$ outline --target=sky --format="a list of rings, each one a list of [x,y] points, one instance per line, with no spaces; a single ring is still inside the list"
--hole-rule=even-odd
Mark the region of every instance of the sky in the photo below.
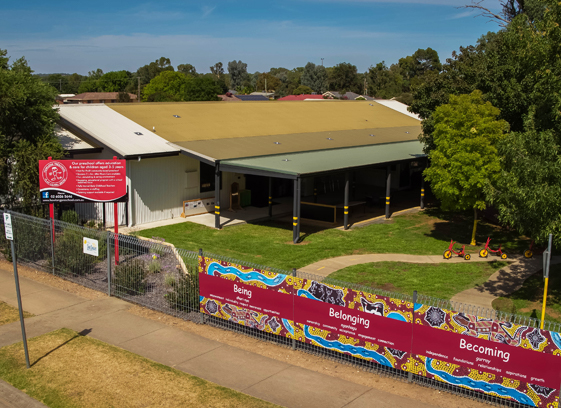
[[[498,29],[497,24],[461,6],[471,4],[471,0],[240,0],[202,1],[170,0],[151,2],[125,0],[69,1],[0,1],[0,49],[7,49],[12,61],[24,55],[35,73],[87,73],[98,68],[105,72],[124,69],[133,72],[138,68],[163,56],[171,59],[172,65],[191,63],[200,73],[210,72],[209,67],[220,61],[226,67],[229,60],[241,60],[248,64],[248,72],[266,72],[272,67],[296,68],[310,62],[332,66],[342,62],[351,62],[362,72],[382,61],[389,65],[421,48],[431,47],[436,50],[443,61],[460,47],[474,44],[481,35]],[[487,7],[496,9],[499,0],[484,0]]]

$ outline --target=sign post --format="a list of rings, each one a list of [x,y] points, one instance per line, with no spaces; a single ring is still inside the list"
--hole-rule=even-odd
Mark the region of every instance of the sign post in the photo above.
[[[54,222],[53,203],[83,203],[87,202],[106,203],[114,203],[115,235],[115,265],[119,264],[118,239],[118,202],[128,202],[128,195],[126,183],[126,160],[119,160],[115,155],[112,160],[67,160],[59,161],[50,159],[39,161],[41,202],[50,204],[52,222]]]
[[[118,203],[114,201],[114,228],[115,236],[114,245],[115,249],[114,253],[115,259],[115,265],[119,265],[119,258],[118,237]],[[117,156],[113,156],[113,160],[117,160]]]
[[[11,215],[8,213],[4,213],[4,220],[6,239],[10,240],[11,244],[11,252],[12,256],[16,289],[18,304],[20,322],[21,326],[23,343],[24,349],[27,368],[29,369],[30,367],[29,357],[27,343],[22,306],[20,290],[19,283],[19,278],[17,269],[17,265],[15,249],[13,237],[13,232],[11,219]]]
[[[552,234],[550,234],[549,237],[548,249],[543,254],[543,264],[544,282],[545,280],[544,289],[543,302],[541,318],[541,323],[540,327],[543,331],[544,327],[544,323],[546,307],[549,276],[549,270],[551,257],[552,245]]]
[[[55,234],[54,215],[54,205],[55,204],[51,203],[49,205],[49,212],[52,228],[52,236],[51,238],[52,240],[53,245],[55,241]],[[52,161],[52,157],[48,157],[48,161]]]

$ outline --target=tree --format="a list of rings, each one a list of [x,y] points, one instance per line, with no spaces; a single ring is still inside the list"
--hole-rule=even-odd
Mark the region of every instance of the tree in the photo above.
[[[542,0],[500,0],[501,12],[497,13],[482,5],[483,0],[472,0],[472,4],[463,6],[463,8],[474,9],[478,10],[480,12],[480,16],[486,17],[497,22],[502,27],[506,27],[519,15],[525,14],[530,21],[534,21],[542,17],[545,11],[545,2]]]
[[[507,122],[497,119],[500,113],[499,109],[484,101],[480,91],[475,91],[468,95],[450,96],[450,103],[437,108],[434,114],[434,148],[429,155],[431,166],[424,171],[425,178],[431,183],[431,188],[435,195],[439,199],[444,210],[460,211],[474,209],[474,225],[471,245],[475,245],[475,236],[477,224],[477,210],[486,209],[485,186],[496,182],[501,169],[497,148],[508,128]]]
[[[387,67],[384,61],[383,61],[370,68],[367,74],[369,91],[370,95],[386,99],[398,96],[402,94],[403,86],[403,78],[401,75],[399,66],[393,64],[391,68]]]
[[[126,103],[131,101],[131,98],[128,92],[119,92],[117,96],[117,97],[116,101],[120,103]]]
[[[139,68],[136,73],[135,77],[140,77],[140,83],[142,87],[147,84],[154,78],[164,71],[174,71],[174,69],[169,58],[161,57],[159,59],[144,66]]]
[[[240,86],[244,86],[244,85],[244,81],[248,81],[247,64],[241,61],[234,61],[236,60],[228,62],[228,72],[230,76],[230,88],[236,89]],[[245,86],[249,86],[249,84],[245,85]]]
[[[190,76],[195,77],[198,75],[196,69],[193,65],[189,64],[181,64],[177,66],[177,71],[187,75],[192,75]]]
[[[99,79],[103,76],[103,72],[99,67],[97,70],[88,72],[88,76],[85,81],[80,83],[78,90],[79,93],[90,92],[98,92],[100,89]]]
[[[361,93],[362,85],[359,83],[357,73],[357,67],[349,63],[340,63],[332,68],[329,78],[329,86],[331,90],[343,93],[350,91],[352,92]]]
[[[219,62],[210,67],[210,69],[211,73],[218,79],[220,79],[224,74],[224,70],[222,62]]]
[[[421,76],[430,71],[435,71],[439,72],[442,68],[437,51],[430,48],[424,49],[418,49],[413,55],[400,59],[398,64],[402,71],[404,76],[408,79],[413,79],[411,78]]]
[[[196,78],[189,78],[184,87],[182,100],[187,101],[218,101],[219,99],[217,96],[222,90],[212,78],[204,77],[198,77]]]
[[[263,73],[259,75],[256,85],[256,89],[270,92],[275,91],[281,87],[282,83],[280,79],[274,76],[269,73]]]
[[[304,85],[300,85],[293,91],[293,95],[310,94],[314,91],[309,87]]]
[[[63,149],[54,133],[54,128],[59,116],[53,106],[57,93],[55,89],[32,75],[32,71],[24,58],[19,59],[10,65],[6,50],[0,50],[0,150],[1,154],[0,165],[0,196],[4,204],[21,206],[29,208],[39,203],[39,187],[38,160],[51,156],[55,159],[63,158]]]
[[[143,94],[143,101],[153,101],[157,102],[166,101],[178,101],[183,100],[183,96],[185,92],[185,87],[190,79],[183,73],[167,70],[162,72],[150,81],[150,83],[145,86]]]
[[[314,92],[319,93],[323,93],[327,91],[328,85],[328,78],[326,69],[321,65],[315,65],[314,63],[308,62],[304,68],[301,79],[301,84],[311,88]]]
[[[132,76],[130,72],[123,70],[119,71],[111,71],[104,74],[99,78],[98,82],[99,86],[98,87],[100,92],[123,92],[131,80]]]
[[[499,147],[501,158],[502,171],[494,184],[489,186],[487,191],[491,203],[498,209],[500,221],[515,228],[519,233],[530,237],[538,244],[546,244],[549,234],[553,234],[555,238],[555,246],[561,245],[561,184],[561,150],[558,142],[559,136],[551,130],[539,132],[532,128],[531,122],[525,132],[511,132]]]
[[[496,58],[491,57],[501,45],[501,40],[497,34],[489,32],[479,39],[476,46],[460,47],[460,53],[454,52],[442,67],[442,71],[434,75],[426,75],[424,82],[413,90],[413,100],[409,110],[419,115],[422,120],[422,132],[419,138],[424,144],[424,152],[429,153],[434,147],[432,135],[434,130],[432,114],[438,107],[449,102],[450,95],[468,94],[478,89],[486,93],[493,85],[493,80],[497,80],[500,76],[491,74],[496,64]],[[508,111],[508,107],[500,105],[497,101],[492,101],[493,105],[500,107],[503,118]],[[512,129],[512,123],[508,120]]]

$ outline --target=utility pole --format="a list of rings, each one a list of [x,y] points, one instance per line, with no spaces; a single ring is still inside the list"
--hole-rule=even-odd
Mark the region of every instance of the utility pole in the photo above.
[[[265,93],[267,93],[267,80],[265,77]]]
[[[59,88],[61,95],[62,93],[62,79],[59,79]]]
[[[364,82],[364,92],[365,96],[369,96],[367,94],[367,82],[366,77],[365,75]]]
[[[140,77],[137,77],[138,82],[137,97],[137,102],[140,102]]]

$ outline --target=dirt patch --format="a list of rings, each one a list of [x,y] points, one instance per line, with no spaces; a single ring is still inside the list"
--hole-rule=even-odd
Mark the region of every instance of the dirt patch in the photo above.
[[[307,245],[311,242],[305,241],[299,242],[295,244],[293,241],[289,241],[285,242],[285,244],[290,245]]]

